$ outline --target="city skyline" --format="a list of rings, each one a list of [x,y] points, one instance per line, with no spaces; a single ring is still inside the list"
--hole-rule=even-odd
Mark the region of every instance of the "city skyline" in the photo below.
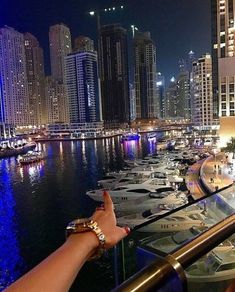
[[[124,1],[99,1],[99,8],[94,0],[86,1],[82,1],[75,2],[72,0],[67,1],[65,5],[61,0],[45,3],[32,3],[28,0],[24,0],[14,5],[14,0],[9,3],[4,0],[1,6],[2,16],[0,20],[0,26],[6,25],[11,26],[22,33],[29,32],[37,37],[45,52],[45,60],[46,74],[49,75],[50,69],[48,30],[49,26],[63,22],[71,29],[73,41],[79,35],[84,35],[88,36],[92,39],[97,39],[97,34],[96,19],[89,16],[86,12],[93,9],[102,8],[122,4],[125,6],[125,10],[106,15],[102,14],[101,21],[102,24],[121,23],[121,25],[129,31],[129,41],[131,37],[131,32],[130,25],[134,24],[138,27],[140,31],[150,31],[157,48],[157,71],[161,71],[166,78],[166,83],[172,75],[175,75],[178,69],[178,59],[183,58],[192,48],[198,56],[210,51],[210,0],[199,0],[195,1],[179,0],[173,2],[169,0],[149,1],[147,7],[145,3],[145,7],[147,18],[143,17],[142,13],[143,1],[138,1],[137,5],[134,0]],[[183,6],[185,9],[178,9]],[[196,16],[200,13],[200,18]],[[19,16],[19,8],[21,12]]]

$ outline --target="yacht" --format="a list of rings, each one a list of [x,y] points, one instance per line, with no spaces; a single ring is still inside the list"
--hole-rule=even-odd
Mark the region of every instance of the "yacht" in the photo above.
[[[168,182],[164,180],[149,180],[147,181],[139,184],[135,184],[119,185],[110,190],[109,191],[110,196],[112,197],[113,203],[120,203],[120,202],[133,200],[157,191],[157,189],[166,187],[166,188],[170,186],[169,182]],[[107,189],[95,189],[97,190],[93,190],[86,192],[88,196],[96,201],[103,201],[103,191]]]
[[[18,163],[21,165],[30,164],[36,162],[37,162],[43,159],[43,155],[42,152],[38,151],[27,151],[29,152],[23,155],[19,155],[17,159]]]
[[[183,210],[176,213],[161,219],[153,221],[152,223],[147,224],[139,229],[137,231],[144,232],[174,232],[183,230],[187,230],[193,227],[199,227],[201,228],[207,225],[204,222],[205,216],[201,213],[203,212],[198,210],[192,211],[187,211]],[[133,215],[125,216],[118,218],[118,225],[123,226],[128,226],[132,228],[136,227],[141,224],[146,223],[150,220],[154,219],[159,217],[159,211],[146,217],[138,213]]]
[[[32,150],[37,147],[35,142],[31,142],[24,139],[21,140],[13,140],[1,141],[0,144],[0,159],[3,158],[13,156],[22,155],[26,153],[30,150]]]
[[[160,188],[154,193],[150,193],[149,195],[138,198],[139,199],[132,200],[131,205],[128,200],[128,202],[122,202],[118,204],[115,204],[115,212],[118,214],[122,214],[122,216],[126,214],[136,213],[140,213],[145,211],[148,210],[153,210],[159,208],[163,209],[163,206],[165,210],[167,205],[169,207],[166,209],[174,209],[184,205],[188,203],[187,197],[184,193],[177,191],[176,191],[171,187],[167,187],[169,188],[163,187],[165,188]]]
[[[235,248],[228,245],[222,248],[219,246],[211,252],[202,258],[186,269],[186,275],[189,282],[198,282],[203,283],[218,282],[227,280],[234,279],[235,271]]]

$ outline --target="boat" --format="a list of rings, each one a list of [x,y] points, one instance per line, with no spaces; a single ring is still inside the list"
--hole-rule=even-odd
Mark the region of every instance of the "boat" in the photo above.
[[[219,246],[211,252],[197,261],[192,265],[186,269],[186,277],[189,282],[204,283],[218,282],[233,279],[235,278],[235,249],[233,244],[232,248],[230,245],[222,247]]]
[[[206,226],[205,220],[205,216],[201,213],[203,212],[199,210],[187,211],[183,210],[171,215],[166,217],[152,222],[138,229],[138,231],[143,232],[175,232],[183,230],[187,230],[193,227],[201,228]],[[138,213],[133,215],[125,216],[121,217],[117,219],[118,225],[123,226],[128,226],[132,228],[136,227],[153,219],[157,219],[159,217],[160,213],[159,213],[161,209],[155,213],[149,215],[149,216],[145,217],[143,213],[141,214]]]
[[[191,227],[190,229],[177,232],[170,235],[155,239],[150,239],[146,245],[147,246],[165,253],[170,253],[177,248],[189,240],[195,237],[199,234],[207,229],[206,227],[199,228],[197,227]]]
[[[121,142],[125,141],[138,140],[140,139],[140,134],[139,134],[136,132],[130,132],[122,134],[121,138]]]
[[[20,165],[30,164],[36,162],[37,162],[43,159],[43,155],[42,152],[36,151],[29,151],[29,152],[23,155],[18,156],[17,160]]]
[[[20,155],[26,154],[27,152],[36,148],[36,143],[34,142],[29,142],[23,139],[24,140],[5,141],[1,141],[0,144],[0,159],[3,158]]]
[[[167,188],[163,187],[165,188],[160,188],[154,193],[150,193],[149,195],[141,197],[135,200],[132,200],[131,205],[128,200],[128,202],[122,202],[118,204],[115,204],[115,211],[118,215],[122,215],[134,213],[140,213],[145,211],[148,210],[153,213],[155,211],[151,211],[158,208],[162,208],[162,206],[168,206],[168,209],[172,210],[188,203],[187,197],[184,193],[179,191],[175,191],[172,187]]]
[[[162,180],[154,181],[148,180],[147,182],[141,183],[133,184],[135,183],[124,185],[119,185],[109,190],[109,193],[113,201],[113,203],[119,203],[125,201],[130,201],[147,195],[150,193],[154,193],[157,189],[162,188],[166,188],[170,187],[170,186],[169,182]],[[87,191],[86,194],[87,195],[91,198],[96,201],[103,201],[103,193],[105,189],[97,189],[95,190]]]

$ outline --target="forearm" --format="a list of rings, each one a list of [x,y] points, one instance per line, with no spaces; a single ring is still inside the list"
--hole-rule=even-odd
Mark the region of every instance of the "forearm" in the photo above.
[[[98,243],[96,236],[91,232],[82,233],[70,236],[68,240],[57,250],[32,270],[25,275],[8,288],[6,291],[10,292],[11,291],[23,292],[27,291],[42,292],[48,291],[53,292],[60,292],[68,291],[74,279],[84,263],[89,257],[97,247]]]

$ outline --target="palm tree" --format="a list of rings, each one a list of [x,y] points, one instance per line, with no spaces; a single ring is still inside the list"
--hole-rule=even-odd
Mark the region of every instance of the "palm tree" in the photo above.
[[[233,153],[232,159],[235,159],[235,137],[231,137],[230,142],[228,142],[225,148],[225,151],[227,151],[231,153]]]

